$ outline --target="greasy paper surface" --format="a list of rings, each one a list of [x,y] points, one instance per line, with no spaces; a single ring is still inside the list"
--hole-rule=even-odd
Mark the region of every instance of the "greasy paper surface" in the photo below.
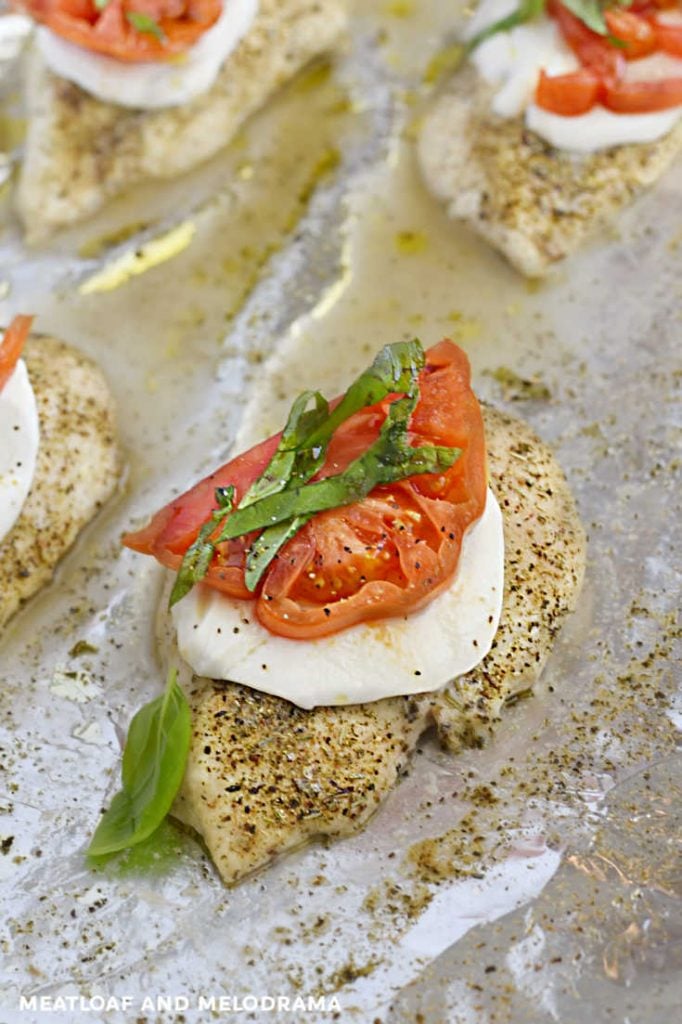
[[[249,126],[229,152],[181,183],[142,192],[41,252],[25,253],[10,226],[0,239],[0,323],[19,311],[38,313],[38,329],[59,334],[98,358],[115,391],[129,470],[122,489],[64,562],[55,585],[23,611],[1,639],[0,744],[1,1022],[168,1020],[168,1011],[142,1010],[144,996],[186,999],[185,1021],[207,1020],[199,998],[337,996],[344,1020],[569,1023],[589,1012],[593,1021],[668,1022],[682,1001],[680,852],[679,643],[676,639],[680,557],[679,420],[682,191],[679,168],[540,289],[530,287],[483,245],[448,221],[421,187],[412,150],[415,120],[428,99],[424,70],[452,40],[456,5],[431,0],[391,3],[360,4],[350,48],[331,77],[319,72],[289,91]],[[119,548],[118,537],[225,456],[238,433],[276,428],[293,394],[306,386],[336,393],[384,343],[417,335],[428,345],[449,333],[471,356],[478,393],[524,416],[555,449],[570,478],[589,534],[588,578],[578,612],[562,632],[538,695],[513,706],[489,748],[451,757],[425,738],[407,776],[363,833],[341,843],[301,850],[231,891],[224,889],[197,842],[168,827],[151,848],[94,872],[82,856],[99,814],[118,786],[121,741],[133,712],[162,688],[151,637],[161,575],[150,561]],[[111,290],[82,287],[118,258],[188,220],[177,254]],[[132,1011],[21,1011],[20,997],[132,998]],[[249,1013],[248,1005],[229,1019],[329,1020],[322,1012]],[[145,227],[130,241],[122,227]],[[103,236],[121,239],[101,252]]]

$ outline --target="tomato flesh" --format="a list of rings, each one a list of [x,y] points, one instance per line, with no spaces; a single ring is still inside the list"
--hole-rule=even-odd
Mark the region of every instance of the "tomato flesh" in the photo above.
[[[626,60],[636,60],[649,55],[655,51],[657,47],[656,33],[650,22],[645,18],[633,12],[614,8],[606,11],[604,17],[609,30],[615,39],[623,43],[623,54]]]
[[[650,113],[674,108],[682,104],[682,77],[657,80],[632,82],[621,82],[606,88],[603,103],[606,108],[616,113]]]
[[[20,315],[14,318],[5,332],[3,339],[0,343],[0,392],[10,378],[22,353],[24,346],[29,335],[31,326],[34,318],[32,316]]]
[[[482,515],[486,498],[486,460],[482,413],[470,386],[470,368],[465,354],[448,340],[426,352],[427,363],[420,377],[420,399],[410,422],[410,442],[415,445],[431,443],[461,448],[462,454],[443,474],[422,474],[391,485],[377,487],[361,502],[316,514],[272,561],[254,595],[247,590],[244,580],[246,557],[254,535],[221,544],[203,582],[235,598],[254,600],[257,619],[272,633],[294,639],[308,639],[331,634],[357,623],[408,614],[427,604],[451,583],[457,567],[462,540],[467,528]],[[277,434],[228,463],[160,511],[143,530],[123,537],[125,546],[152,556],[171,569],[178,569],[185,552],[215,508],[215,487],[234,485],[236,503],[265,468],[278,444]],[[377,438],[392,396],[354,415],[336,431],[317,479],[341,472]]]
[[[39,22],[43,23],[58,35],[83,48],[126,62],[163,61],[183,53],[196,43],[199,39],[219,18],[223,7],[222,0],[110,0],[99,10],[93,0],[20,0],[19,6]],[[145,19],[141,26],[140,18]]]
[[[581,69],[580,71],[551,77],[541,70],[536,93],[536,103],[544,110],[564,116],[579,116],[591,110],[600,95],[601,87],[600,79],[588,69]]]
[[[658,46],[660,50],[673,56],[682,57],[682,25],[670,25],[654,22],[655,33]]]

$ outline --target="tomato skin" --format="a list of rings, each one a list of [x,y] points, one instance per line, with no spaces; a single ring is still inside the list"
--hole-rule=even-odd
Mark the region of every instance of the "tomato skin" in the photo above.
[[[0,346],[0,392],[10,378],[20,357],[29,334],[34,316],[18,315],[12,321],[6,330]]]
[[[682,25],[668,25],[654,21],[654,29],[656,37],[656,41],[659,49],[668,54],[682,58]]]
[[[427,364],[420,377],[420,399],[410,424],[411,444],[436,443],[460,448],[463,454],[445,474],[421,474],[389,486],[377,487],[363,502],[317,514],[283,549],[270,565],[255,595],[246,590],[243,577],[250,536],[221,545],[203,583],[235,598],[255,600],[255,612],[262,625],[274,634],[302,640],[331,634],[357,623],[409,613],[423,606],[449,585],[455,573],[464,532],[484,511],[487,485],[485,443],[481,410],[470,386],[470,369],[465,354],[447,340],[427,351]],[[214,488],[233,484],[236,503],[263,470],[280,442],[278,434],[233,460],[157,513],[146,528],[123,538],[124,545],[153,556],[171,569],[179,568],[183,555],[215,508]],[[376,439],[393,396],[350,417],[334,434],[320,478],[340,472]]]
[[[541,70],[536,93],[536,102],[539,107],[553,113],[568,117],[583,115],[593,108],[601,93],[601,83],[598,77],[588,69],[584,68],[576,72],[551,77]]]
[[[649,55],[655,51],[657,47],[656,33],[650,22],[645,18],[631,11],[614,8],[606,11],[604,17],[610,32],[613,36],[624,44],[622,53],[626,60],[636,60]]]
[[[616,113],[627,114],[650,113],[674,108],[682,104],[682,77],[655,80],[626,82],[620,82],[606,88],[603,99],[604,107]]]
[[[18,7],[62,37],[81,47],[124,62],[165,61],[188,50],[219,18],[223,8],[223,0],[109,0],[101,11],[95,6],[94,0],[17,0]],[[160,31],[160,39],[151,33],[138,30],[127,18],[134,14],[146,15],[156,23]]]

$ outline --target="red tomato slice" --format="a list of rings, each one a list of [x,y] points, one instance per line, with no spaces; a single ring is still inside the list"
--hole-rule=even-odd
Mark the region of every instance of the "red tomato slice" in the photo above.
[[[622,53],[627,60],[636,60],[653,53],[657,47],[657,40],[655,30],[648,20],[628,10],[613,8],[605,12],[605,19],[609,30],[615,39],[619,40],[624,44]]]
[[[616,113],[630,114],[655,112],[673,108],[682,105],[682,77],[657,80],[625,82],[621,82],[606,87],[603,100],[604,106]]]
[[[653,22],[657,45],[660,50],[677,57],[682,57],[682,25],[668,25],[657,22]]]
[[[32,316],[19,315],[14,318],[5,332],[3,339],[0,343],[0,392],[13,373],[17,362],[20,357],[29,334],[34,317]]]
[[[222,0],[107,0],[100,10],[93,0],[17,0],[17,6],[64,38],[82,47],[125,62],[162,61],[187,51],[218,20],[223,8]]]
[[[588,112],[596,103],[600,95],[601,85],[599,78],[587,68],[579,71],[556,76],[549,76],[541,69],[536,94],[536,103],[542,108],[553,113],[565,116],[577,116]]]
[[[586,25],[557,0],[549,0],[548,10],[557,21],[565,40],[584,66],[588,68],[598,75],[602,81],[611,82],[618,80],[622,75],[625,64],[625,59],[622,53],[611,45],[608,40],[591,31]]]
[[[465,530],[484,512],[486,492],[486,461],[482,414],[470,386],[470,368],[465,354],[448,340],[427,351],[427,363],[420,377],[420,400],[409,425],[412,444],[435,443],[462,448],[462,455],[446,473],[415,476],[394,485],[377,487],[367,498],[353,505],[317,514],[283,549],[269,567],[255,595],[255,611],[260,622],[273,633],[295,639],[307,639],[331,634],[360,622],[407,614],[424,606],[449,585],[454,577]],[[280,439],[278,434],[236,458],[160,511],[146,528],[123,538],[124,545],[157,558],[163,564],[177,570],[185,552],[215,508],[214,488],[233,484],[237,502],[266,466]],[[382,402],[351,417],[334,435],[320,477],[339,473],[377,438],[391,399]],[[246,552],[252,538],[246,537],[222,544],[204,582],[234,597],[254,599],[243,583]]]

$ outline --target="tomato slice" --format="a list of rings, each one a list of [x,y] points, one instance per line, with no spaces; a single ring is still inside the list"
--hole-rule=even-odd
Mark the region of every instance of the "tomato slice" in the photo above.
[[[622,76],[625,65],[625,59],[621,51],[615,48],[603,37],[592,31],[578,18],[557,0],[549,0],[548,9],[552,16],[557,20],[564,39],[585,67],[593,71],[603,82],[614,82]]]
[[[605,107],[616,113],[650,113],[672,108],[682,105],[682,77],[657,80],[625,82],[621,82],[605,89],[603,101]]]
[[[18,5],[36,20],[44,24],[57,34],[79,46],[125,62],[163,61],[185,52],[218,20],[223,8],[223,0],[106,0],[98,6],[93,0],[18,0]]]
[[[352,505],[317,514],[282,550],[269,567],[254,596],[243,583],[246,554],[252,537],[241,538],[222,544],[203,582],[235,598],[255,600],[255,612],[262,625],[275,634],[295,639],[308,639],[331,634],[357,623],[407,614],[424,606],[451,583],[455,573],[465,530],[482,515],[486,498],[486,459],[482,414],[470,385],[470,368],[465,354],[450,341],[444,341],[426,352],[426,365],[420,377],[420,399],[409,426],[412,444],[434,443],[461,448],[462,456],[443,474],[422,474],[389,486],[376,487],[367,498]],[[215,487],[234,485],[236,503],[269,462],[280,438],[275,435],[228,463],[156,514],[146,528],[123,538],[124,545],[154,557],[169,568],[178,569],[184,553],[215,508]],[[318,478],[339,473],[376,440],[390,404],[391,397],[354,415],[336,431]]]
[[[19,315],[14,318],[6,330],[3,339],[0,343],[0,392],[10,378],[20,357],[29,334],[34,316]]]
[[[653,24],[658,47],[663,51],[674,56],[682,57],[682,25],[663,24],[655,21]]]
[[[613,8],[606,11],[604,17],[612,36],[623,43],[623,54],[626,60],[635,60],[649,55],[655,51],[657,47],[656,33],[653,26],[646,18],[627,10]]]
[[[541,70],[536,93],[536,102],[541,108],[553,113],[565,116],[577,116],[589,112],[598,100],[601,90],[601,80],[589,69],[584,68],[576,72],[551,77]]]

